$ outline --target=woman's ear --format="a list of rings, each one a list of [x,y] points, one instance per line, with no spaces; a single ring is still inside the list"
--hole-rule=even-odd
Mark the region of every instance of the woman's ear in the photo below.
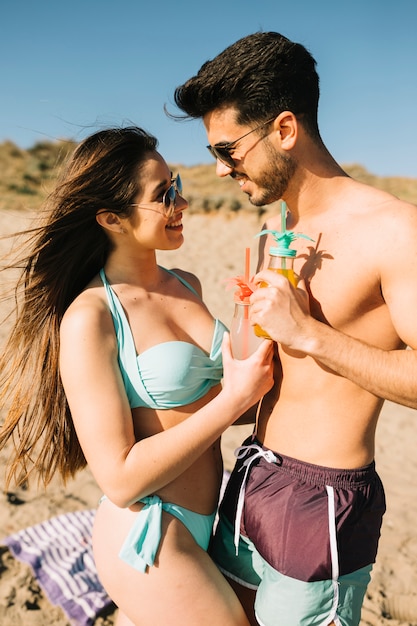
[[[105,229],[115,233],[124,233],[125,229],[123,228],[121,220],[119,216],[115,213],[108,211],[101,210],[96,213],[96,219],[97,223]]]
[[[296,144],[298,135],[298,122],[295,115],[289,111],[284,111],[275,119],[274,126],[275,130],[280,136],[280,147],[285,150],[290,150],[294,148]]]

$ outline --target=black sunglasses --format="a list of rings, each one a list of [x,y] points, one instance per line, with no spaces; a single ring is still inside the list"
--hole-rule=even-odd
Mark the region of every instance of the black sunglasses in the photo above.
[[[236,164],[230,153],[235,148],[236,144],[249,135],[270,123],[275,120],[276,115],[274,117],[261,124],[237,139],[233,141],[227,143],[223,143],[215,144],[214,146],[210,145],[206,146],[209,151],[216,160],[218,159],[228,167],[235,168]]]

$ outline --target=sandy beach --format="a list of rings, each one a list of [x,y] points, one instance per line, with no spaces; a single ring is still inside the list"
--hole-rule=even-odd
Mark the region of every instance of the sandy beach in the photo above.
[[[391,403],[385,403],[377,433],[376,464],[386,489],[387,511],[384,521],[378,557],[363,608],[361,626],[410,626],[417,623],[417,457],[416,453],[417,429],[417,412]],[[26,527],[67,512],[95,508],[101,494],[88,469],[64,487],[56,480],[46,492],[32,484],[29,489],[17,489],[7,493],[0,491],[0,625],[5,626],[67,626],[70,622],[62,610],[49,602],[39,587],[29,568],[14,558],[3,542],[3,538]],[[233,313],[233,294],[225,289],[224,279],[244,273],[245,246],[251,247],[252,272],[255,268],[257,241],[254,236],[261,228],[263,220],[248,211],[240,211],[230,215],[223,212],[185,215],[184,222],[185,243],[179,251],[158,254],[160,264],[169,268],[180,267],[196,273],[202,282],[205,300],[213,315],[229,324]],[[226,469],[231,469],[234,461],[233,452],[249,431],[251,427],[231,427],[224,435],[222,444]],[[11,232],[25,226],[27,215],[18,212],[0,211],[0,234]],[[111,626],[114,622],[113,608],[108,615],[97,619],[96,624],[100,626]],[[0,327],[0,347],[6,337],[9,324],[2,321]],[[0,240],[0,255],[6,250],[7,242]],[[5,453],[0,454],[0,467],[4,466]],[[7,310],[6,304],[0,314],[2,320]]]

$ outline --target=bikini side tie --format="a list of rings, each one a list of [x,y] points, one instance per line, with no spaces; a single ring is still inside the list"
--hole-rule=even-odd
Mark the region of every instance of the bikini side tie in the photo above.
[[[125,540],[119,553],[119,557],[125,562],[140,572],[145,573],[147,568],[154,564],[156,554],[161,540],[162,532],[162,514],[163,504],[161,499],[157,495],[141,498],[140,502],[146,503],[143,509],[138,513],[134,522]]]

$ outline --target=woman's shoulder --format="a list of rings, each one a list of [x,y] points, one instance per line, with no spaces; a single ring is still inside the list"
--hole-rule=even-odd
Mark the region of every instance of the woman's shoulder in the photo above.
[[[180,277],[184,282],[188,284],[198,293],[201,298],[202,295],[202,286],[200,281],[198,277],[194,274],[179,268],[174,268],[169,271]]]
[[[101,333],[112,328],[112,320],[107,301],[105,296],[102,282],[97,277],[74,299],[65,312],[61,324],[61,335],[64,333],[82,332]]]

